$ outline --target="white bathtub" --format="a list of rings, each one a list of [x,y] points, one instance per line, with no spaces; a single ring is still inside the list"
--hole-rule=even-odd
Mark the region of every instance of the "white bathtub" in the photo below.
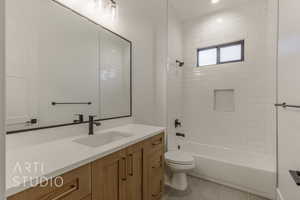
[[[185,142],[182,146],[182,150],[192,153],[194,155],[196,162],[196,167],[194,171],[189,174],[195,176],[212,181],[248,192],[254,194],[271,199],[275,199],[276,189],[276,171],[275,158],[268,156],[257,154],[252,154],[245,152],[236,152],[230,149],[215,147],[192,142]]]

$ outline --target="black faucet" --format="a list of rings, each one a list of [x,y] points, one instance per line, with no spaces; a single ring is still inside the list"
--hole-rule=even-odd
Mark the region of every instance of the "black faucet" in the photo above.
[[[94,125],[99,126],[102,124],[100,122],[96,122],[95,123],[94,118],[97,116],[91,115],[89,117],[89,135],[94,135]]]
[[[83,123],[84,121],[84,115],[82,114],[76,114],[74,115],[79,117],[78,118],[77,120],[73,120],[74,123]]]

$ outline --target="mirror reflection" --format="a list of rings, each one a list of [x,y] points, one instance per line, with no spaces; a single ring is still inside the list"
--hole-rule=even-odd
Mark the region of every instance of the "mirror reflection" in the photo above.
[[[8,14],[7,29],[7,67],[6,76],[7,98],[7,131],[13,131],[75,123],[86,121],[88,115],[97,115],[96,119],[100,120],[131,116],[131,52],[132,46],[130,41],[94,23],[51,0],[42,1],[38,0],[31,0],[25,2],[16,0],[9,0],[7,4]],[[21,12],[14,8],[23,8]]]

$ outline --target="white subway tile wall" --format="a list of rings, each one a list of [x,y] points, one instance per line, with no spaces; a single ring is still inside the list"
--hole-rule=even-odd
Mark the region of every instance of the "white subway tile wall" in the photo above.
[[[176,95],[181,96],[184,126],[184,130],[187,135],[187,139],[204,144],[263,154],[275,155],[275,111],[274,107],[275,97],[275,64],[276,46],[275,38],[267,36],[274,25],[271,16],[268,1],[259,1],[255,0],[245,4],[220,11],[212,14],[189,20],[183,22],[181,31],[183,48],[182,52],[185,63],[181,77],[177,76],[173,73],[169,73],[169,91],[175,90],[174,83],[181,83],[178,79],[182,78],[182,92]],[[209,46],[242,40],[245,39],[245,61],[243,62],[215,65],[197,68],[197,49]],[[214,91],[217,89],[234,89],[234,112],[214,112]],[[173,104],[173,98],[168,103]],[[221,22],[217,19],[223,18]],[[170,54],[174,53],[172,49]]]
[[[169,150],[177,149],[178,145],[182,148],[200,157],[208,157],[212,159],[224,159],[214,155],[219,153],[222,155],[229,151],[233,154],[228,154],[233,165],[239,166],[241,158],[245,158],[249,155],[254,158],[271,158],[266,161],[267,170],[271,172],[275,169],[276,127],[275,109],[274,104],[276,100],[276,33],[277,28],[275,2],[271,0],[252,0],[198,17],[188,19],[183,15],[177,15],[183,12],[189,16],[194,14],[187,14],[185,7],[181,10],[172,4],[179,2],[170,0],[171,4],[169,8],[169,53],[168,88],[168,122],[169,131],[168,144]],[[233,42],[245,39],[245,62],[240,62],[197,67],[197,49]],[[221,100],[220,107],[216,110],[216,91],[232,91],[233,95],[221,94],[217,100]],[[214,174],[209,174],[212,180],[231,181],[225,178]],[[183,126],[177,129],[173,128],[175,118],[181,119]],[[183,60],[186,64],[181,68],[174,64],[176,58]],[[195,170],[202,171],[209,171],[210,167],[202,165]],[[186,134],[186,138],[175,137],[175,132],[182,132]],[[232,178],[236,179],[240,175],[247,177],[245,173],[235,173]],[[259,197],[246,195],[247,200],[254,199]],[[232,197],[232,199],[243,200],[243,194],[239,197]],[[249,163],[257,164],[255,160],[248,159]],[[213,200],[217,198],[203,197],[203,199]],[[186,198],[171,197],[170,200]],[[239,184],[231,187],[242,188]],[[249,176],[244,185],[252,178]],[[194,200],[191,196],[185,200]],[[273,180],[267,176],[263,178]],[[227,194],[225,190],[223,197]]]

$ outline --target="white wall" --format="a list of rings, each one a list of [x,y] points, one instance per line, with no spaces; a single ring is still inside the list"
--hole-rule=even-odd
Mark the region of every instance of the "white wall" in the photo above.
[[[155,34],[155,58],[156,62],[155,64],[156,66],[154,75],[156,78],[154,82],[155,92],[155,118],[154,125],[162,126],[167,127],[167,71],[168,41],[168,30],[167,23],[168,25],[167,9],[168,1],[161,1],[156,9],[160,13],[160,17],[156,21],[155,25],[156,29]]]
[[[276,31],[276,18],[272,14],[273,10],[269,6],[267,1],[256,0],[244,5],[224,10],[184,22],[182,26],[183,34],[183,55],[185,63],[183,78],[183,112],[184,130],[187,135],[187,140],[207,145],[211,145],[223,148],[228,148],[255,153],[267,154],[273,156],[275,155],[275,115],[274,111],[275,93],[275,68],[274,66],[276,51],[274,47],[276,36],[267,35],[272,31]],[[197,57],[196,53],[199,48],[241,40],[245,38],[245,62],[241,63],[234,63],[200,68],[196,68]],[[234,89],[235,95],[235,112],[218,112],[214,111],[214,89]]]
[[[167,101],[168,113],[168,128],[170,135],[168,144],[170,148],[175,148],[177,141],[173,141],[177,138],[174,137],[176,131],[180,132],[182,130],[175,130],[174,121],[177,119],[183,120],[182,111],[183,113],[183,102],[182,104],[183,99],[182,82],[183,68],[178,67],[176,60],[183,61],[183,34],[182,25],[178,15],[171,5],[169,5],[168,12],[168,63],[167,84],[167,88],[168,86],[167,93],[168,97]]]
[[[5,112],[4,108],[5,100],[4,94],[5,94],[4,90],[5,86],[5,82],[4,77],[5,73],[4,68],[5,61],[4,52],[5,43],[4,40],[4,16],[5,12],[4,5],[4,0],[0,0],[0,200],[3,200],[5,197],[5,139],[4,124]]]
[[[295,25],[300,19],[300,15],[299,11],[300,3],[298,0],[279,0],[279,21],[278,54],[278,103],[286,102],[288,104],[299,105],[300,100],[300,96],[298,92],[300,88],[299,76],[300,70],[298,63],[300,52],[299,48],[300,44],[299,36],[300,34],[300,27]],[[299,132],[300,128],[300,114],[299,109],[284,109],[278,106],[278,188],[279,200],[300,200],[300,189],[291,176],[288,170],[295,170],[300,171],[300,159],[298,155],[300,151],[300,146],[299,144],[300,136]]]

